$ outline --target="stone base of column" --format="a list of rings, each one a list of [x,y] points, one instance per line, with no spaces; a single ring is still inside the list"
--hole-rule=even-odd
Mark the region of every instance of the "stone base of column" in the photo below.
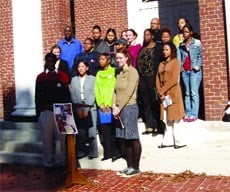
[[[20,116],[24,117],[23,116],[27,117],[31,117],[36,116],[35,106],[18,105],[17,105],[13,108],[16,110],[12,112],[11,115],[14,116]]]

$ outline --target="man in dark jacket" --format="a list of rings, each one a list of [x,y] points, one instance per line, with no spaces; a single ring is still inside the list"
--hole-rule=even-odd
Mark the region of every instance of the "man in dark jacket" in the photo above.
[[[95,25],[94,27],[93,25],[92,34],[92,35],[94,43],[94,50],[100,53],[110,53],[110,48],[108,44],[106,43],[102,37],[101,32],[101,27],[97,25]]]
[[[154,18],[151,20],[150,27],[154,32],[154,37],[153,39],[156,43],[161,44],[162,44],[161,34],[160,23],[160,19],[158,18]]]
[[[76,76],[77,74],[77,66],[80,61],[86,61],[89,65],[89,73],[94,76],[96,76],[96,74],[100,68],[100,66],[98,62],[99,54],[100,56],[99,52],[98,52],[94,50],[94,46],[93,39],[89,38],[86,38],[84,41],[84,52],[76,56],[74,62],[72,69],[72,77]]]

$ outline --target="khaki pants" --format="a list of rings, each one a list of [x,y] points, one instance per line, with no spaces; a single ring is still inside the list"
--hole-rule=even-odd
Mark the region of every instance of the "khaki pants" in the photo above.
[[[44,110],[46,111],[42,111],[39,117],[39,125],[41,129],[42,136],[43,142],[43,165],[47,167],[50,167],[56,165],[63,165],[65,164],[66,154],[66,150],[65,139],[66,139],[65,135],[59,133],[55,124],[53,112],[48,110]]]

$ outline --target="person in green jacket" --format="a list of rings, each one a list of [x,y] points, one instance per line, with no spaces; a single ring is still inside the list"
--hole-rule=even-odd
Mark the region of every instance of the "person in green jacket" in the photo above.
[[[112,115],[111,111],[112,105],[112,99],[115,86],[116,79],[115,74],[115,68],[111,67],[110,64],[110,55],[107,53],[102,53],[99,57],[99,64],[101,68],[98,72],[96,76],[95,89],[95,95],[99,113],[99,124],[98,129],[100,137],[100,140],[103,147],[103,156],[102,161],[112,158],[112,161],[114,161],[121,157],[120,156],[118,149],[116,148],[115,141],[115,128],[112,122]],[[111,121],[109,122],[102,122],[100,118],[100,113],[103,114],[110,114],[111,116]]]

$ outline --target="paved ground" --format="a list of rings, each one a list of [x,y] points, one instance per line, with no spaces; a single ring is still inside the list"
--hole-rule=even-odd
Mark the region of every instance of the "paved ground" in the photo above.
[[[203,173],[210,175],[223,175],[230,176],[230,123],[216,122],[207,122],[199,120],[192,123],[181,123],[181,129],[183,132],[187,147],[179,149],[169,148],[159,149],[158,146],[161,142],[162,134],[155,137],[148,135],[142,136],[140,132],[144,131],[144,125],[140,123],[139,128],[142,146],[142,152],[140,164],[140,171],[151,171],[155,173],[179,173],[188,170],[198,174]],[[109,160],[101,162],[101,155],[93,161],[86,158],[80,160],[82,168],[99,169],[111,169],[116,171],[123,169],[126,165],[124,160],[120,159],[113,163]],[[101,154],[102,152],[101,146],[99,144]]]
[[[208,191],[217,192],[222,191],[230,192],[230,123],[214,122],[205,122],[200,120],[193,123],[186,123],[181,126],[184,133],[188,146],[180,149],[169,148],[165,149],[158,149],[157,146],[161,140],[161,136],[152,137],[151,135],[145,136],[140,135],[143,149],[140,168],[142,172],[138,175],[130,178],[123,178],[116,175],[116,171],[125,168],[125,161],[120,159],[112,163],[111,160],[103,161],[99,161],[102,157],[102,150],[100,146],[100,154],[99,158],[89,161],[87,157],[80,160],[81,167],[80,171],[94,186],[82,185],[75,185],[66,189],[64,183],[65,179],[68,174],[65,170],[58,169],[47,172],[40,167],[25,165],[14,165],[2,164],[0,176],[0,191],[6,192],[11,191],[73,191],[98,191],[102,192],[109,191],[156,191],[167,192],[165,191],[175,192],[173,191],[182,192]],[[143,124],[140,124],[140,133],[144,130]]]
[[[81,169],[79,173],[83,174],[92,185],[75,185],[65,188],[64,182],[67,174],[61,170],[54,170],[47,173],[41,167],[17,165],[8,165],[1,165],[0,184],[0,190],[3,192],[17,192],[21,191],[26,192],[65,192],[74,192],[78,191],[85,192],[124,192],[141,192],[145,191],[158,192],[222,192],[230,192],[230,177],[222,176],[207,176],[204,174],[195,174],[189,171],[178,174],[163,174],[148,172],[144,172],[136,176],[129,178],[124,178],[117,176],[115,171],[107,170]]]

